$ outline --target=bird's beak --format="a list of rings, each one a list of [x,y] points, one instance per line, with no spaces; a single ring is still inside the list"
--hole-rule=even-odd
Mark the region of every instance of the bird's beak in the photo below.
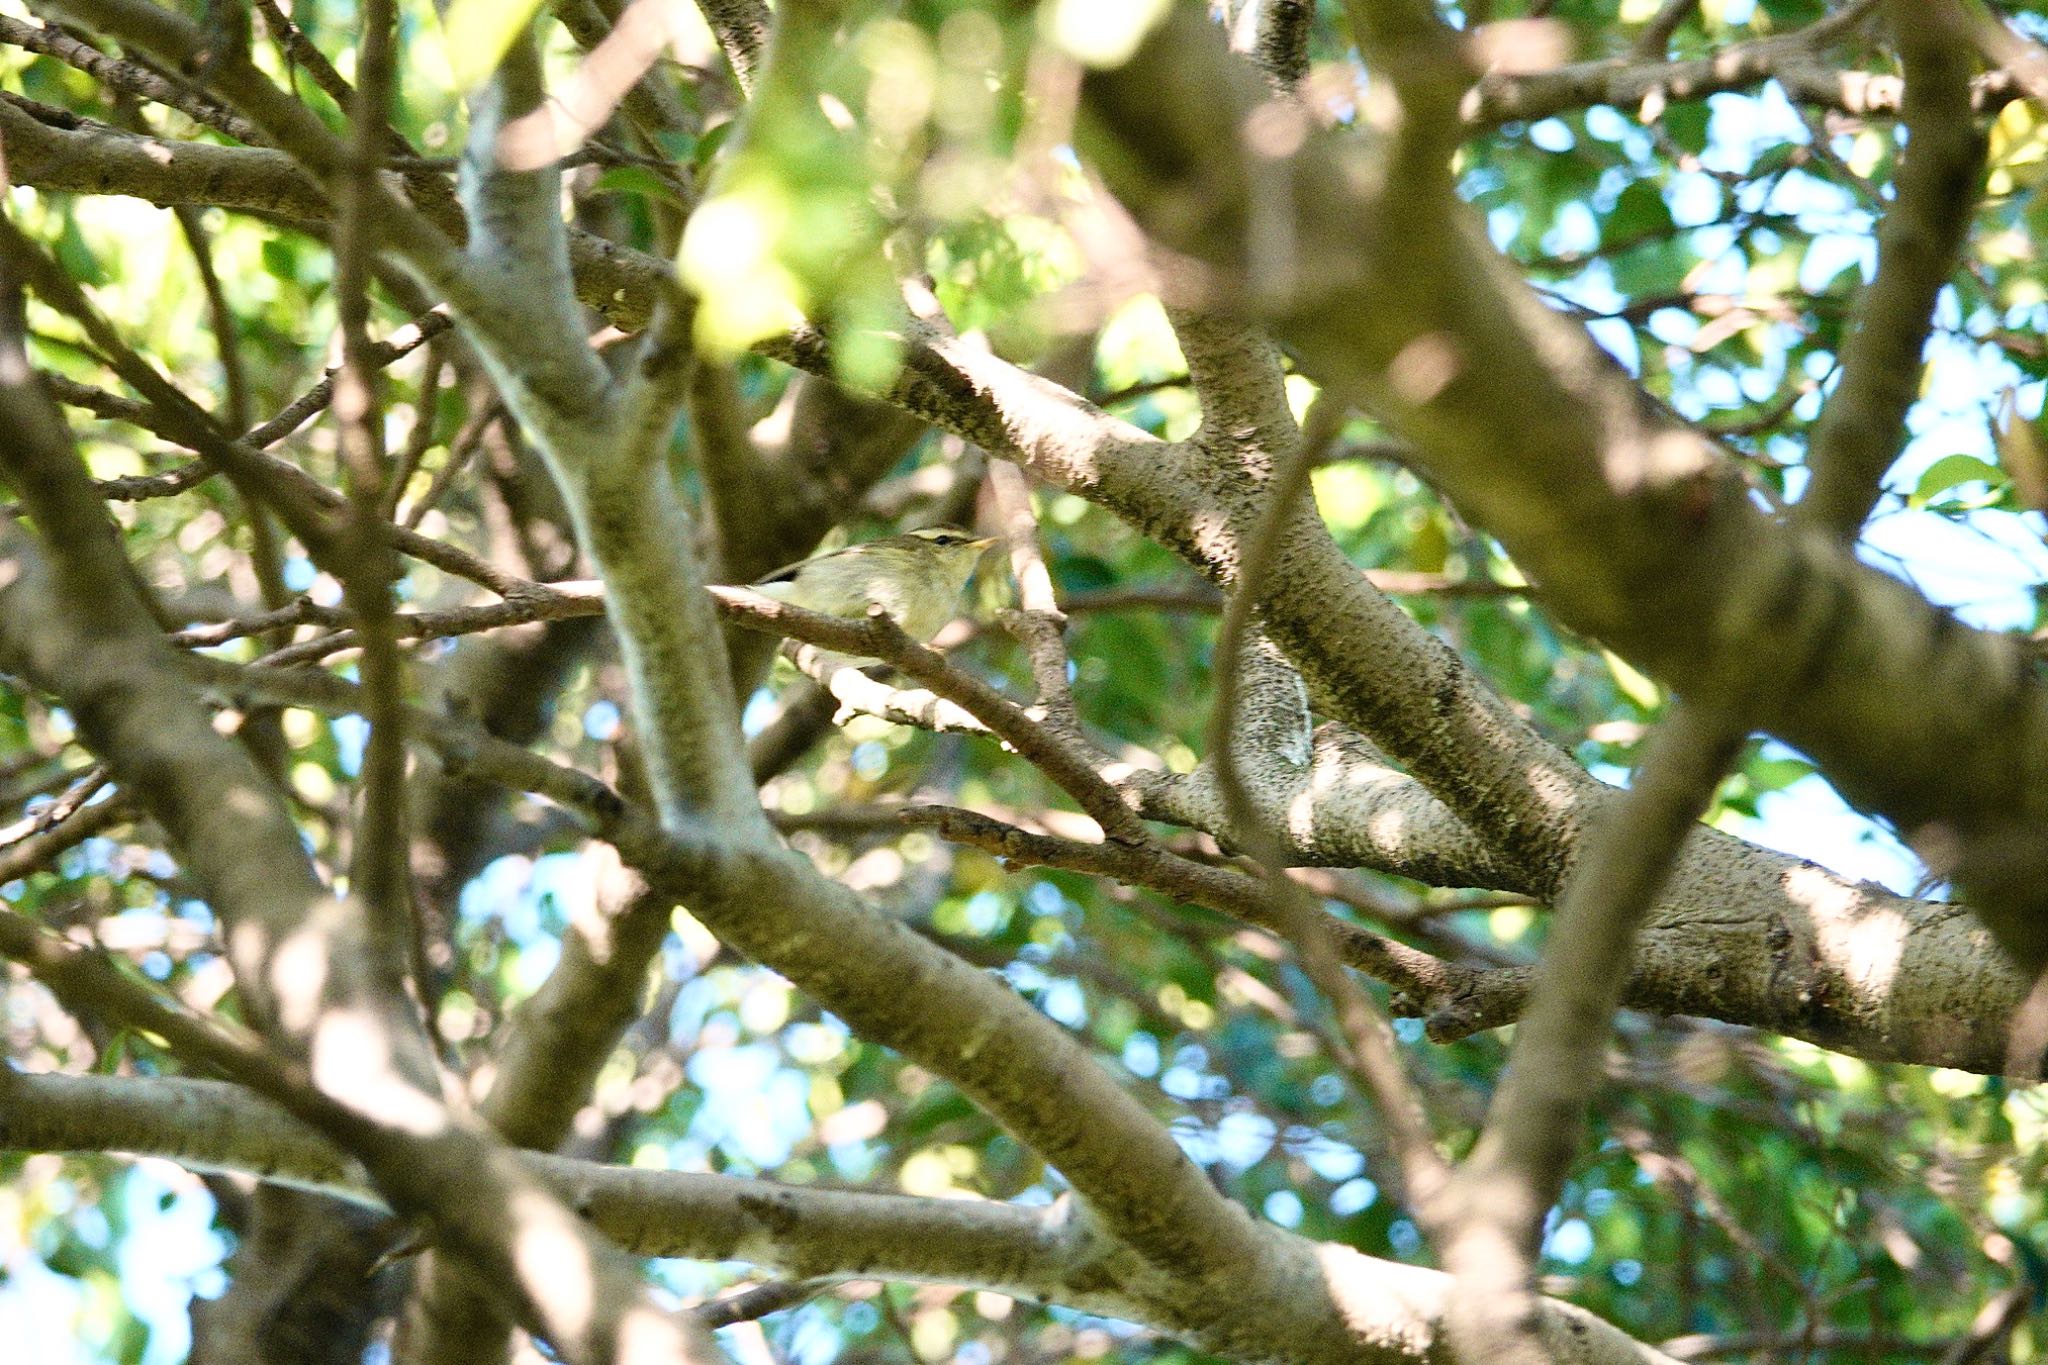
[[[975,539],[969,543],[978,550],[985,550],[998,542],[999,537],[993,536],[987,536]]]

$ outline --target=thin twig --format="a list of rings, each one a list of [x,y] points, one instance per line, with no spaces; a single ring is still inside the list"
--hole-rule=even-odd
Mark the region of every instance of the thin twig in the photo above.
[[[173,108],[202,124],[250,146],[267,146],[270,140],[252,123],[214,101],[210,95],[134,61],[112,58],[53,25],[36,26],[10,16],[0,16],[0,41],[49,56],[93,77],[109,88]]]
[[[373,941],[393,979],[421,989],[428,978],[410,876],[405,790],[406,750],[400,715],[404,689],[404,663],[398,648],[393,591],[401,572],[388,517],[388,471],[379,383],[381,364],[369,335],[373,257],[377,242],[376,186],[386,144],[395,62],[395,14],[392,0],[364,0],[359,11],[358,85],[347,105],[351,125],[349,174],[337,199],[334,234],[336,289],[343,355],[333,388],[339,451],[348,486],[347,533],[332,542],[329,554],[363,645],[361,675],[369,726],[360,775],[362,800],[350,870],[350,891],[361,897]]]
[[[482,448],[484,434],[491,423],[506,417],[501,403],[493,401],[484,404],[468,418],[449,443],[447,456],[442,466],[436,470],[427,487],[416,501],[407,507],[398,523],[407,530],[417,530],[427,514],[440,503],[477,451]]]
[[[332,403],[338,367],[326,371],[322,379],[267,421],[244,434],[243,443],[265,449],[290,434]],[[370,347],[367,353],[375,358],[375,363],[387,366],[450,330],[454,324],[454,316],[444,307],[437,307],[394,330],[385,340]]]
[[[861,622],[802,610],[740,588],[712,587],[710,591],[730,620],[749,628],[784,634],[835,652],[888,662],[941,697],[967,710],[1072,796],[1101,825],[1109,838],[1141,842],[1150,837],[1122,794],[1098,773],[1090,755],[1049,731],[1039,720],[980,680],[950,666],[941,655],[909,638],[887,615],[877,611]]]
[[[414,419],[387,483],[379,518],[386,522],[398,522],[398,505],[434,443],[439,399],[445,377],[450,367],[442,346],[429,345],[413,408]]]
[[[270,35],[277,43],[291,64],[304,70],[312,79],[314,84],[332,99],[339,108],[346,112],[353,106],[355,93],[321,50],[313,44],[274,0],[255,0],[256,7],[263,16]]]
[[[1285,454],[1264,490],[1265,503],[1240,555],[1236,582],[1218,632],[1216,682],[1207,737],[1208,758],[1234,836],[1262,868],[1262,877],[1284,935],[1296,946],[1304,969],[1336,1014],[1339,1055],[1373,1098],[1390,1135],[1404,1194],[1425,1224],[1449,1174],[1417,1096],[1401,1064],[1391,1027],[1359,986],[1343,969],[1322,913],[1305,887],[1282,875],[1287,863],[1284,841],[1254,802],[1241,770],[1236,737],[1244,655],[1250,635],[1252,614],[1287,528],[1299,512],[1317,461],[1341,430],[1349,401],[1325,392],[1309,412],[1296,446]]]
[[[40,824],[40,831],[0,843],[0,886],[49,868],[62,853],[111,828],[136,818],[137,806],[121,792],[106,799],[82,807],[63,820]]]
[[[248,425],[251,403],[236,320],[214,261],[201,210],[197,206],[186,204],[174,206],[174,215],[192,254],[208,307],[209,321],[222,370],[225,401],[224,417],[231,429],[240,429]]]
[[[233,441],[224,433],[215,417],[200,407],[124,340],[71,276],[9,221],[0,220],[0,250],[43,302],[74,319],[121,379],[142,396],[179,440],[222,468],[246,496],[257,496],[269,503],[310,548],[324,547],[332,532],[307,490],[274,476],[257,453]]]
[[[211,460],[222,459],[260,474],[272,487],[288,489],[291,496],[324,511],[346,507],[347,495],[324,484],[294,465],[252,448],[257,439],[276,440],[304,419],[287,412],[255,429],[245,441],[231,442],[220,436],[208,419],[201,428],[154,403],[137,403],[46,373],[41,376],[45,387],[58,400],[142,425],[169,440],[198,449]],[[403,527],[392,532],[398,550],[506,598],[517,593],[524,581],[471,552]],[[325,380],[301,400],[302,405],[316,393],[321,395],[309,412],[325,406],[331,395],[331,385]],[[189,476],[195,484],[213,470],[203,469]],[[159,483],[146,496],[163,495]],[[423,325],[440,314],[422,320]]]
[[[690,1311],[706,1329],[718,1329],[752,1321],[800,1306],[841,1282],[836,1276],[792,1281],[776,1281],[749,1287],[699,1305]]]
[[[1527,1311],[1535,1301],[1534,1260],[1543,1222],[1578,1151],[1587,1105],[1601,1078],[1609,1027],[1623,995],[1636,934],[1745,736],[1744,727],[1723,713],[1703,713],[1679,702],[1652,732],[1630,787],[1611,803],[1593,828],[1563,893],[1511,1051],[1509,1065],[1473,1154],[1459,1170],[1447,1199],[1444,1257],[1457,1280],[1448,1321],[1458,1350],[1471,1358],[1519,1362],[1545,1359]]]
[[[898,816],[901,825],[930,829],[952,842],[966,844],[1018,865],[1051,867],[1102,876],[1147,889],[1184,904],[1197,905],[1293,941],[1300,933],[1299,917],[1282,911],[1281,904],[1291,898],[1279,893],[1265,876],[1207,866],[1155,846],[1082,841],[1028,830],[973,811],[939,805],[905,805]],[[1484,973],[1446,961],[1336,918],[1310,904],[1331,957],[1405,992],[1424,1008],[1463,997]]]

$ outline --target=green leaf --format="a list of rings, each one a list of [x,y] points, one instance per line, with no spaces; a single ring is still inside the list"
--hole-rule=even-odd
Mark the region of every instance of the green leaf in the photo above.
[[[443,21],[444,44],[454,87],[466,91],[477,87],[502,58],[519,32],[528,24],[539,5],[539,0],[456,0],[448,9]]]
[[[738,121],[729,119],[710,128],[697,138],[690,152],[692,163],[699,172],[701,181],[702,174],[719,151],[729,139]]]
[[[1669,230],[1673,220],[1660,188],[1654,180],[1645,179],[1632,182],[1622,189],[1603,227],[1603,243],[1610,246],[1651,236]]]
[[[260,245],[260,257],[265,271],[276,279],[298,282],[298,255],[291,243],[279,238],[265,238]]]
[[[1986,483],[1995,491],[2001,488],[2005,481],[2004,475],[1994,466],[1978,457],[1965,454],[1954,454],[1938,460],[1924,471],[1908,501],[1909,506],[1916,509],[1924,508],[1944,493],[1958,486],[1974,482]]]
[[[1710,107],[1703,101],[1677,101],[1664,110],[1660,119],[1661,126],[1675,145],[1696,155],[1706,149]]]
[[[73,278],[88,286],[99,287],[106,285],[111,278],[98,261],[71,212],[62,214],[62,231],[55,245],[55,253],[59,262]]]
[[[1609,668],[1618,689],[1624,696],[1646,711],[1655,709],[1664,699],[1659,685],[1609,650],[1601,650],[1602,655]]]
[[[653,169],[643,166],[629,165],[609,168],[597,178],[592,187],[594,193],[635,194],[664,200],[678,206],[686,206],[686,202],[673,185]]]
[[[1783,30],[1801,27],[1813,22],[1825,12],[1825,6],[1815,0],[1762,0],[1761,8],[1771,21],[1773,27]]]
[[[1746,772],[1758,792],[1779,791],[1816,772],[1814,765],[1804,759],[1794,758],[1755,759],[1747,767]]]

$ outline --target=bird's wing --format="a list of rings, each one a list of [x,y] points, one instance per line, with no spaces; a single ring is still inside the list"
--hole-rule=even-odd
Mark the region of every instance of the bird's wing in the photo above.
[[[754,581],[750,586],[758,590],[780,584],[785,585],[793,582],[799,570],[806,561],[800,560],[784,566]]]

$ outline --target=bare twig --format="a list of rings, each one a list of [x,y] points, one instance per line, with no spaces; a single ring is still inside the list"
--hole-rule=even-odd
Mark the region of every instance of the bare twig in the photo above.
[[[1473,1154],[1459,1170],[1447,1195],[1445,1261],[1457,1279],[1451,1322],[1457,1349],[1471,1358],[1532,1363],[1550,1358],[1534,1332],[1534,1260],[1543,1224],[1577,1151],[1587,1104],[1600,1080],[1609,1024],[1621,997],[1636,934],[1679,852],[1743,741],[1744,730],[1724,715],[1703,715],[1681,702],[1654,730],[1630,788],[1604,813],[1562,895],[1510,1056],[1509,1066]]]
[[[349,102],[351,168],[339,195],[334,233],[337,296],[343,356],[333,387],[340,453],[349,486],[348,531],[328,549],[364,648],[361,669],[369,726],[360,775],[363,795],[351,867],[351,887],[362,899],[374,943],[395,983],[410,979],[418,990],[427,977],[411,889],[405,804],[405,738],[398,719],[405,684],[394,619],[393,587],[400,572],[386,511],[388,477],[377,356],[368,333],[373,256],[376,246],[375,191],[387,130],[395,60],[394,10],[390,0],[364,0],[357,72],[359,84]]]
[[[1342,970],[1326,915],[1314,904],[1306,888],[1281,874],[1287,863],[1284,844],[1254,800],[1240,768],[1238,730],[1244,656],[1250,646],[1251,616],[1290,522],[1297,514],[1319,454],[1340,432],[1349,401],[1325,393],[1308,415],[1296,447],[1285,454],[1263,493],[1264,503],[1239,560],[1237,581],[1224,614],[1215,650],[1216,682],[1207,737],[1208,760],[1223,798],[1231,829],[1259,865],[1283,934],[1296,946],[1304,969],[1329,1002],[1338,1022],[1338,1053],[1374,1100],[1391,1137],[1404,1194],[1426,1226],[1433,1225],[1435,1203],[1449,1174],[1418,1098],[1403,1069],[1390,1026],[1355,981]]]
[[[802,610],[742,589],[714,587],[710,591],[730,618],[751,628],[786,634],[833,651],[888,662],[939,696],[964,708],[1071,795],[1111,838],[1143,843],[1149,836],[1124,797],[1099,774],[1089,756],[1051,733],[1030,714],[979,680],[948,665],[942,656],[910,639],[887,615],[878,612],[859,622]]]
[[[290,434],[332,403],[335,383],[339,371],[338,367],[326,372],[322,379],[268,420],[244,434],[242,442],[262,449]],[[454,324],[453,316],[444,306],[421,315],[395,330],[386,339],[365,348],[365,356],[379,366],[387,366],[450,330]]]
[[[270,36],[277,42],[292,65],[305,71],[316,86],[346,112],[356,107],[355,93],[322,51],[309,39],[274,0],[254,0],[255,7],[263,16]]]
[[[123,794],[118,793],[95,804],[86,805],[61,820],[44,821],[39,814],[26,823],[32,828],[17,834],[20,824],[0,833],[0,886],[50,867],[61,854],[95,836],[136,818],[136,805]]]
[[[55,58],[99,80],[109,88],[175,108],[203,126],[211,127],[249,146],[265,146],[269,141],[258,128],[199,90],[135,62],[110,57],[51,24],[39,26],[8,16],[0,16],[0,41]]]
[[[388,523],[398,522],[400,502],[434,443],[437,421],[438,399],[449,368],[444,346],[430,345],[427,350],[416,399],[413,405],[414,419],[408,431],[405,443],[394,460],[380,511],[380,519]],[[465,460],[451,450],[450,463],[459,471]]]
[[[1264,876],[1204,865],[1158,847],[1082,841],[1033,831],[975,812],[944,806],[908,805],[896,816],[901,825],[929,828],[946,838],[1021,865],[1044,866],[1104,876],[1145,888],[1185,904],[1198,905],[1296,942],[1303,932],[1297,915],[1282,908],[1287,897]],[[1316,917],[1327,949],[1335,959],[1404,991],[1421,1004],[1454,1002],[1468,995],[1482,973],[1440,959],[1338,919],[1311,905],[1306,911]]]
[[[1971,219],[1984,147],[1970,108],[1968,47],[1954,0],[1930,4],[1910,3],[1892,6],[1906,73],[1904,122],[1910,138],[1900,172],[1896,199],[1879,227],[1877,275],[1857,307],[1855,322],[1841,353],[1842,377],[1812,431],[1808,459],[1813,478],[1797,515],[1839,538],[1852,539],[1878,497],[1881,481],[1903,445],[1905,412],[1918,394],[1921,355],[1937,294],[1948,280]]]
[[[402,527],[391,532],[398,550],[453,575],[475,583],[502,597],[517,594],[524,581],[462,548]],[[288,488],[293,496],[327,512],[346,506],[347,495],[322,483],[291,463],[255,450],[247,442],[231,443],[210,431],[189,443],[217,454],[232,446],[231,460],[249,464],[275,485]],[[152,404],[137,404],[47,373],[42,376],[45,387],[59,400],[141,424],[182,445],[193,432]],[[195,485],[221,466],[204,461],[150,481],[125,483],[114,492],[131,498],[160,496]],[[256,429],[260,433],[276,426],[278,418]]]
[[[437,469],[418,499],[406,507],[398,522],[406,530],[417,530],[428,513],[438,506],[477,452],[483,448],[486,431],[493,422],[503,420],[506,415],[501,403],[493,401],[485,404],[470,415],[449,443],[445,463]]]
[[[224,435],[215,418],[197,405],[126,342],[87,297],[74,280],[10,222],[0,221],[0,250],[19,277],[25,279],[43,301],[76,321],[116,373],[147,400],[180,441],[222,467],[247,495],[263,497],[310,547],[324,547],[330,533],[315,503],[302,488],[271,476],[255,455]]]
[[[173,212],[191,251],[208,305],[209,321],[223,374],[225,406],[224,416],[231,430],[243,429],[250,420],[251,402],[236,320],[216,268],[201,209],[191,205],[178,205]]]
[[[775,1281],[750,1287],[706,1302],[691,1310],[692,1315],[707,1329],[717,1329],[752,1321],[799,1306],[827,1291],[840,1281],[832,1276],[814,1279],[790,1281]]]

